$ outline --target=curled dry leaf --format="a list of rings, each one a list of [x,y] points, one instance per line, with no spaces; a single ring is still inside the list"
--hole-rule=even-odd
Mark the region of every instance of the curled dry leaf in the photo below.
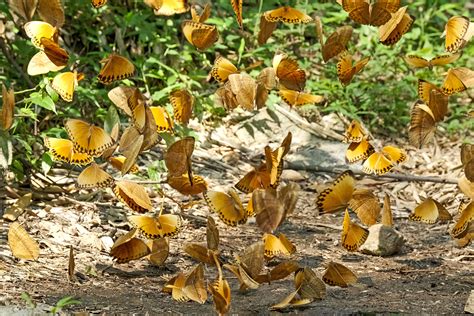
[[[25,209],[31,204],[32,194],[33,193],[26,193],[26,194],[22,196],[12,205],[8,207],[5,211],[3,215],[3,218],[9,221],[15,221],[20,215],[24,213]]]
[[[30,260],[34,260],[38,259],[39,255],[39,246],[37,242],[31,237],[22,225],[16,221],[11,223],[8,231],[8,243],[14,257],[21,259]]]

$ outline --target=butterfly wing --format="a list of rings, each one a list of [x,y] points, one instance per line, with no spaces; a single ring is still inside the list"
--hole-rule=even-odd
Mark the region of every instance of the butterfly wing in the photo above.
[[[324,62],[326,62],[346,50],[347,44],[352,36],[353,28],[350,26],[344,26],[340,27],[328,37],[324,45],[322,45],[322,54]]]
[[[32,21],[28,22],[24,25],[24,29],[27,35],[31,40],[34,45],[39,48],[42,48],[41,39],[44,38],[53,39],[58,30],[50,24],[46,22],[38,21]]]
[[[346,130],[344,136],[344,142],[353,142],[358,143],[362,141],[365,137],[367,133],[366,132],[359,121],[355,120],[353,120]]]
[[[384,199],[383,210],[382,208],[381,224],[382,224],[386,226],[393,227],[394,222],[393,221],[393,217],[392,213],[391,208],[390,198],[388,194],[385,194]]]
[[[353,56],[348,53],[344,53],[340,58],[337,64],[337,72],[338,78],[342,85],[346,85],[349,84],[355,74],[355,69],[352,65],[352,57]]]
[[[431,60],[431,65],[436,66],[440,66],[449,64],[454,62],[460,58],[461,54],[462,53],[454,53],[456,54],[451,54],[441,55],[436,57]]]
[[[288,6],[284,6],[274,10],[268,11],[264,13],[265,18],[270,22],[281,22],[293,24],[308,23],[314,20],[309,16],[298,10]]]
[[[343,228],[341,238],[341,242],[343,247],[349,251],[356,251],[367,239],[368,235],[368,231],[364,228],[355,223],[351,222],[350,218],[349,213],[346,208],[343,224]]]
[[[356,275],[348,268],[342,264],[331,261],[328,265],[326,270],[322,278],[325,283],[332,286],[347,287],[352,284],[356,283],[358,279]]]
[[[422,79],[418,79],[418,95],[421,100],[426,104],[429,104],[430,100],[431,89],[432,90],[438,90],[440,89],[433,84],[427,81]]]
[[[261,45],[265,44],[276,28],[277,26],[277,22],[272,22],[267,20],[264,14],[262,14],[260,18],[259,30],[258,37],[257,41],[259,45]]]
[[[354,211],[363,224],[369,226],[376,224],[376,223],[381,211],[381,208],[378,199],[372,191],[368,190],[358,189],[354,193],[348,205],[348,209]]]
[[[107,0],[91,0],[91,5],[95,8],[99,8],[103,6],[107,3]]]
[[[39,75],[41,74],[45,74],[49,72],[56,72],[62,70],[66,65],[59,66],[55,65],[47,55],[43,51],[39,51],[32,57],[27,67],[27,71],[28,75],[33,76]]]
[[[425,110],[422,108],[427,106],[419,101],[415,103],[412,109],[411,114],[409,133],[409,140],[412,145],[416,147],[420,148],[425,145],[430,141],[434,134],[436,127],[435,122],[432,116]]]
[[[346,155],[345,155],[347,163],[354,163],[363,160],[367,159],[370,155],[374,153],[375,151],[374,147],[366,140],[365,139],[358,143],[355,142],[351,143],[346,151]]]
[[[49,137],[44,139],[45,146],[49,149],[52,156],[54,160],[72,164],[79,165],[88,165],[93,161],[93,157],[85,153],[78,153],[74,151],[74,145],[72,141],[66,139],[52,138]]]
[[[76,186],[79,188],[104,188],[109,187],[113,185],[114,181],[113,177],[99,167],[96,163],[93,163],[85,169],[78,175]]]
[[[101,128],[87,123],[83,121],[75,119],[70,119],[66,122],[65,127],[70,139],[74,142],[74,147],[77,152],[82,153],[86,153],[92,156],[97,157],[101,155],[103,151],[104,151],[112,146],[114,142],[110,136]]]
[[[371,6],[370,15],[370,25],[376,26],[380,26],[388,22],[391,18],[393,13],[397,12],[400,7],[400,0],[378,0]]]
[[[188,173],[178,176],[174,176],[168,177],[167,182],[171,187],[179,192],[184,195],[196,195],[202,193],[207,190],[207,183],[204,178],[198,175],[192,175],[192,182],[190,179]]]
[[[412,214],[409,215],[409,219],[413,221],[418,221],[430,224],[432,224],[436,222],[439,214],[437,205],[433,199],[429,198],[428,198],[420,204],[414,209]]]
[[[58,28],[64,25],[65,19],[64,9],[60,0],[38,0],[38,4],[37,11],[42,20],[51,24]]]
[[[366,24],[366,25],[370,23],[370,7],[369,3],[365,0],[342,0],[342,6],[344,11],[348,12],[350,18],[354,21],[361,24]]]
[[[150,199],[146,190],[142,185],[129,181],[124,180],[116,182],[114,188],[113,186],[113,191],[118,199],[123,203],[130,207],[134,211],[140,213],[144,213],[152,210],[152,205]]]
[[[182,30],[184,35],[188,42],[194,46],[199,50],[203,51],[210,47],[218,40],[219,36],[217,29],[215,25],[210,25],[189,20],[185,20],[182,24]]]
[[[211,210],[218,214],[220,219],[226,224],[230,226],[236,226],[239,224],[244,224],[247,220],[247,213],[242,204],[240,199],[235,191],[231,190],[228,194],[222,192],[216,191],[207,191],[203,193],[205,199],[207,203]]]
[[[171,93],[170,98],[170,102],[172,105],[174,110],[173,114],[176,121],[184,125],[188,124],[191,117],[194,104],[194,98],[189,91],[183,89],[181,90],[177,90]]]
[[[380,42],[384,45],[390,46],[396,44],[401,38],[411,27],[414,21],[414,20],[406,11],[406,7],[403,7],[398,10],[386,24],[380,26],[379,31]]]
[[[115,81],[120,80],[126,79],[132,77],[135,71],[135,66],[126,58],[122,56],[115,54],[111,54],[100,62],[104,64],[103,65],[98,77],[99,82],[107,85]]]
[[[316,203],[318,207],[320,213],[329,213],[334,212],[346,207],[353,194],[355,186],[355,180],[352,171],[345,171],[335,179],[332,185],[328,188],[324,190],[318,195]]]
[[[232,91],[236,97],[238,104],[246,110],[250,111],[254,110],[255,106],[255,102],[257,94],[257,84],[255,79],[245,73],[239,74],[232,74],[228,77],[230,85]]]
[[[454,53],[464,46],[466,42],[464,38],[468,31],[470,24],[469,18],[461,16],[455,16],[450,18],[446,24],[445,29],[445,36],[446,34],[445,43],[445,47],[447,52]]]
[[[269,187],[271,183],[270,179],[270,175],[264,163],[257,168],[249,172],[240,180],[234,186],[239,190],[244,193],[252,193],[256,189],[265,189]]]
[[[404,58],[405,62],[410,66],[415,68],[419,68],[430,67],[431,65],[429,61],[419,56],[413,55],[406,55]]]
[[[460,216],[457,221],[456,223],[451,230],[450,234],[455,238],[463,238],[469,225],[471,225],[474,220],[474,202],[472,202],[462,208]]]
[[[211,71],[211,74],[214,79],[222,83],[225,83],[230,75],[238,72],[238,69],[227,59],[221,56],[220,56],[215,59],[214,65]]]
[[[376,153],[371,154],[368,159],[364,162],[363,167],[363,171],[368,174],[372,174],[373,173],[377,175],[382,175],[392,170],[394,166],[394,162],[393,162],[386,157],[383,153],[379,152],[374,152]]]
[[[231,0],[232,7],[236,16],[237,21],[241,29],[243,28],[242,10],[243,0]]]
[[[290,58],[286,57],[277,62],[273,62],[278,66],[274,66],[276,74],[279,80],[279,83],[285,87],[283,88],[300,91],[303,90],[306,82],[306,75],[304,70],[300,69],[296,61]]]
[[[405,152],[401,149],[393,146],[384,146],[382,149],[382,153],[387,157],[393,162],[398,164],[403,162],[407,160],[407,156]]]
[[[51,88],[59,94],[64,101],[68,102],[72,102],[75,88],[77,85],[77,75],[72,72],[65,72],[59,74],[55,76],[51,84]]]

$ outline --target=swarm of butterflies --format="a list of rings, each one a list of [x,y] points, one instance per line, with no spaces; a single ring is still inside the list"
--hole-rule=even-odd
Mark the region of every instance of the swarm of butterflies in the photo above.
[[[301,266],[295,261],[285,260],[269,269],[264,264],[278,257],[289,257],[298,250],[285,234],[275,232],[296,209],[299,187],[293,183],[280,186],[285,157],[291,149],[292,134],[288,133],[279,146],[273,148],[267,145],[263,151],[264,160],[235,184],[235,189],[246,195],[244,199],[232,188],[225,192],[210,190],[204,177],[193,172],[192,157],[196,141],[194,137],[184,137],[173,142],[162,155],[168,171],[166,183],[180,194],[191,196],[201,194],[212,212],[227,226],[243,225],[253,216],[262,233],[261,240],[251,245],[231,263],[223,263],[219,250],[219,231],[212,217],[207,218],[206,244],[190,243],[183,246],[184,252],[199,263],[188,273],[181,272],[168,281],[163,289],[179,302],[191,300],[203,304],[211,293],[218,314],[226,313],[230,310],[231,290],[221,268],[227,269],[237,277],[241,291],[254,290],[266,283],[275,282],[294,274],[294,291],[271,308],[280,309],[305,305],[325,297],[326,285],[346,287],[357,282],[357,276],[341,263],[329,262],[321,280],[311,268]],[[182,227],[181,215],[167,213],[163,207],[156,213],[146,188],[137,182],[123,178],[118,180],[106,171],[109,165],[123,175],[139,172],[137,161],[140,154],[153,148],[162,140],[160,133],[174,134],[174,124],[187,125],[191,119],[195,100],[191,92],[185,89],[172,91],[168,97],[174,111],[171,116],[164,107],[153,105],[137,87],[118,85],[109,91],[108,97],[128,118],[128,125],[122,131],[118,122],[109,133],[99,126],[79,119],[69,119],[63,124],[69,139],[45,137],[44,143],[55,161],[85,167],[76,180],[78,189],[110,188],[120,202],[129,207],[133,214],[127,218],[133,229],[116,240],[109,254],[120,264],[146,257],[155,265],[163,265],[169,255],[169,239],[178,235]],[[296,60],[283,53],[277,53],[273,59],[272,66],[264,68],[255,79],[244,71],[261,65],[257,64],[239,70],[228,58],[217,56],[209,75],[220,85],[215,92],[215,102],[229,111],[239,107],[249,112],[265,106],[269,93],[276,88],[282,100],[292,107],[326,102],[325,97],[305,92],[306,74]],[[316,196],[316,204],[321,215],[345,210],[342,226],[341,245],[349,251],[357,251],[368,237],[367,227],[380,222],[388,227],[394,225],[389,196],[385,196],[382,208],[373,190],[357,186],[355,175],[350,171],[345,171]],[[69,63],[69,54],[60,44],[60,33],[64,20],[64,11],[60,0],[43,0],[31,1],[9,0],[11,10],[27,21],[23,29],[38,51],[31,59],[26,72],[32,76],[62,71]],[[325,41],[321,19],[311,17],[293,7],[285,6],[263,13],[260,18],[258,44],[265,44],[279,24],[315,24],[324,63],[337,56],[337,74],[342,86],[348,85],[369,62],[369,56],[354,62],[354,55],[346,49],[354,29],[348,25],[337,28]],[[419,99],[412,108],[409,134],[410,142],[417,147],[427,144],[434,134],[437,125],[448,113],[448,97],[474,86],[474,71],[464,67],[449,69],[441,88],[420,78],[418,85]],[[414,19],[398,1],[337,0],[355,23],[378,27],[380,44],[393,46],[409,31]],[[359,121],[352,121],[344,135],[344,141],[350,144],[345,155],[347,163],[362,162],[362,170],[368,174],[382,175],[393,170],[409,158],[404,150],[389,144],[375,151],[370,135]],[[170,16],[191,11],[191,19],[183,21],[181,27],[185,39],[199,51],[205,51],[219,40],[218,26],[206,23],[211,14],[211,7],[208,3],[200,12],[185,0],[143,0],[158,15]],[[405,61],[414,68],[441,66],[454,62],[460,57],[460,51],[474,35],[474,26],[467,17],[455,16],[447,22],[445,30],[445,46],[448,53],[429,60],[413,55],[405,55]],[[136,68],[128,58],[114,53],[101,60],[102,68],[97,76],[98,82],[108,85],[133,76]],[[474,202],[459,205],[458,218],[450,233],[460,246],[468,245],[474,237]],[[409,219],[430,224],[452,220],[453,216],[438,202],[429,197],[414,209]],[[49,85],[66,102],[72,102],[76,87],[86,76],[74,70],[56,74]],[[461,158],[466,178],[464,184],[472,194],[474,177],[474,148],[467,144],[462,147]],[[13,118],[14,92],[3,87],[2,128],[9,129]],[[239,27],[243,29],[243,0],[231,0]],[[204,265],[217,267],[217,278],[206,285]],[[91,0],[96,9],[107,4],[107,0]],[[31,21],[36,9],[43,21]],[[350,218],[353,211],[362,225]]]

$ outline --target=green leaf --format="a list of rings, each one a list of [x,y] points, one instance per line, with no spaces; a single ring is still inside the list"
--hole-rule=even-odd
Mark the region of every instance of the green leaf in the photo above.
[[[47,94],[40,92],[33,92],[32,94],[31,92],[29,99],[27,99],[27,102],[30,102],[46,109],[52,111],[56,113],[55,103],[54,102],[52,98]]]
[[[44,174],[46,174],[49,172],[53,165],[53,161],[52,158],[49,153],[48,154],[47,152],[43,154],[41,160],[41,167]]]
[[[104,130],[109,134],[111,134],[112,130],[116,124],[120,123],[120,118],[116,108],[113,104],[112,106],[110,106],[105,117],[104,124]]]

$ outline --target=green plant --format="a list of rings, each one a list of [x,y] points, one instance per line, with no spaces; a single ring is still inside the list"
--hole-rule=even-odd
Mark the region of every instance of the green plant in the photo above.
[[[52,315],[55,315],[65,308],[69,306],[81,304],[81,302],[80,301],[75,299],[71,296],[66,296],[59,300],[54,307],[50,311]]]

